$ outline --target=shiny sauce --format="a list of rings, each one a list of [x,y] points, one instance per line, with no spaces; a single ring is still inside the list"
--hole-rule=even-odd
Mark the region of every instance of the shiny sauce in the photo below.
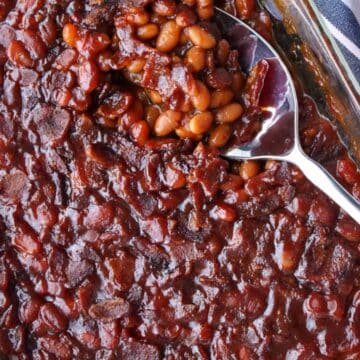
[[[65,0],[3,0],[0,5],[0,353],[11,359],[140,359],[145,360],[168,359],[329,359],[356,358],[360,352],[360,227],[290,164],[273,161],[229,162],[220,156],[220,149],[230,142],[246,143],[259,131],[263,118],[260,103],[269,64],[263,62],[245,74],[241,66],[241,53],[232,49],[212,21],[213,5],[212,0],[122,0],[109,2],[102,0],[73,1]],[[318,112],[315,103],[310,97],[300,94],[301,138],[307,153],[328,168],[353,195],[360,200],[360,174],[341,143],[333,127]],[[252,0],[235,0],[221,4],[271,40],[271,20]]]

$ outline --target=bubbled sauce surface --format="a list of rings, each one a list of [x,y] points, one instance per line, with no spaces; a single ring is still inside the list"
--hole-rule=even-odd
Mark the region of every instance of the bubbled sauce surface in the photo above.
[[[260,65],[247,80],[224,42],[215,36],[220,55],[206,49],[220,63],[225,52],[224,66],[211,67],[211,61],[193,64],[185,54],[174,53],[170,43],[159,41],[155,27],[138,30],[143,24],[158,24],[158,30],[182,12],[177,24],[181,29],[195,25],[213,33],[210,26],[213,3],[205,0],[175,2],[171,0],[70,1],[66,0],[0,0],[0,353],[12,359],[242,359],[342,359],[360,353],[360,228],[322,193],[311,185],[294,166],[273,161],[232,163],[221,158],[217,149],[228,141],[247,141],[257,129],[261,116],[257,103],[266,65]],[[360,199],[360,175],[342,147],[332,126],[319,115],[312,99],[304,96],[300,99],[302,143],[310,155],[328,167],[356,198]],[[237,0],[221,4],[271,39],[269,17],[250,0]],[[210,92],[214,107],[196,102],[199,91]],[[169,92],[165,91],[154,63],[163,66]],[[230,113],[222,111],[225,103],[234,103],[235,119],[227,122]],[[234,87],[241,90],[240,98],[232,93]],[[202,113],[201,121],[192,120],[197,113]],[[226,89],[220,96],[212,93]]]

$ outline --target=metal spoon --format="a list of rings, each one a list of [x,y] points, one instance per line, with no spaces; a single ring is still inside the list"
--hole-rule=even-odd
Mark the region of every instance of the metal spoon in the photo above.
[[[216,22],[227,36],[228,40],[233,48],[238,49],[241,54],[241,65],[244,70],[248,71],[261,60],[266,59],[277,79],[273,84],[276,89],[268,89],[269,97],[262,109],[266,111],[267,116],[263,124],[262,129],[252,141],[244,145],[228,149],[223,153],[224,157],[235,160],[262,160],[271,159],[289,162],[299,167],[306,177],[349,214],[360,225],[360,204],[344,189],[326,169],[306,155],[301,147],[299,135],[299,112],[297,95],[291,75],[288,69],[278,53],[264,38],[245,23],[217,7],[215,15]]]

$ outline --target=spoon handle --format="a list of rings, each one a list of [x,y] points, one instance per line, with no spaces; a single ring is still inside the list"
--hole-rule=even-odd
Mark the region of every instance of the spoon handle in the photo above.
[[[344,188],[326,169],[306,155],[301,149],[296,149],[290,154],[288,156],[287,160],[298,166],[309,180],[345,211],[360,225],[360,203],[347,191]]]

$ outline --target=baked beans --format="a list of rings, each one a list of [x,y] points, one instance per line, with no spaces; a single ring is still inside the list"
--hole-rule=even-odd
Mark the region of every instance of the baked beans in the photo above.
[[[25,360],[118,359],[200,359],[333,359],[358,358],[360,339],[360,227],[304,177],[301,171],[291,164],[275,161],[231,161],[221,155],[227,148],[251,141],[261,128],[264,116],[260,102],[272,64],[264,59],[246,74],[241,65],[245,53],[232,47],[213,18],[213,0],[73,0],[0,0],[0,358]],[[314,101],[298,88],[301,140],[305,151],[329,168],[354,196],[360,200],[360,173],[339,141],[335,129],[321,117]],[[267,39],[271,39],[271,17],[252,0],[223,0],[215,3],[246,21]]]
[[[187,29],[188,35],[191,41],[194,45],[202,47],[204,49],[211,49],[215,47],[216,45],[216,41],[214,37],[207,31],[198,25],[194,25],[188,28]]]
[[[231,123],[239,119],[243,113],[243,106],[238,103],[231,103],[229,104],[224,106],[216,110],[216,121],[220,123]]]
[[[179,124],[182,117],[182,115],[180,112],[169,110],[167,110],[158,117],[155,123],[154,129],[157,136],[165,136],[169,134],[177,128]]]
[[[211,127],[213,120],[213,114],[210,112],[202,112],[204,113],[200,113],[193,116],[190,121],[189,124],[190,131],[197,135],[202,134],[208,131]]]
[[[185,57],[185,61],[194,72],[199,72],[205,68],[206,64],[206,54],[204,49],[198,46],[192,46],[187,52]]]
[[[174,20],[170,20],[163,25],[158,36],[156,44],[156,47],[159,51],[164,52],[169,52],[173,50],[178,44],[180,38],[181,30],[181,29]]]
[[[137,31],[137,35],[141,40],[145,41],[150,40],[154,38],[158,35],[159,31],[159,28],[157,24],[151,23],[149,24],[148,24],[138,27]]]
[[[200,111],[204,111],[207,110],[210,105],[211,99],[210,93],[208,89],[204,83],[200,81],[197,81],[196,86],[197,84],[197,93],[191,97],[192,103],[195,108]]]
[[[230,126],[226,124],[222,124],[213,129],[210,134],[209,139],[209,145],[213,147],[218,147],[216,148],[222,147],[227,143],[231,135],[231,128]]]

